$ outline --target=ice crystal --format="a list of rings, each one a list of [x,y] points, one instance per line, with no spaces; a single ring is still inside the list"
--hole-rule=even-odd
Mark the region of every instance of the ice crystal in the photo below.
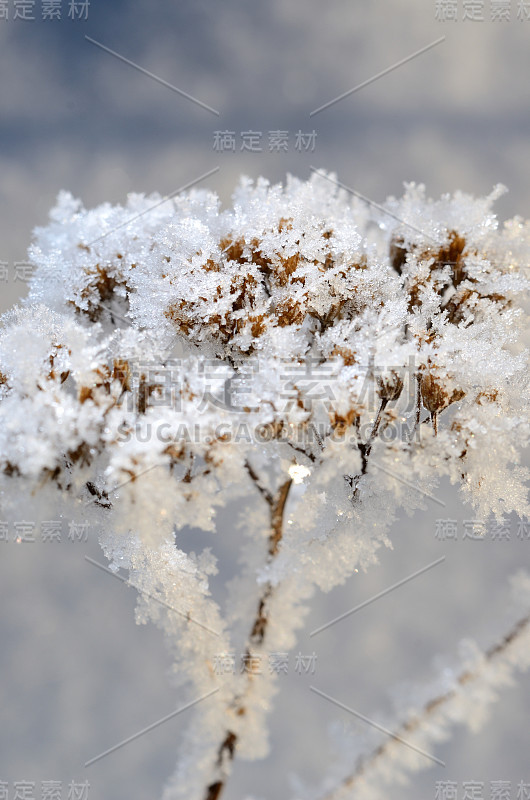
[[[254,682],[245,674],[221,681],[213,668],[215,653],[230,652],[236,635],[244,639],[247,654],[291,648],[316,588],[327,591],[374,562],[398,510],[422,508],[444,474],[457,484],[480,518],[528,515],[526,475],[519,456],[529,436],[527,354],[520,343],[526,320],[522,298],[528,287],[530,225],[517,218],[500,227],[492,208],[503,187],[478,200],[460,192],[431,202],[422,186],[409,184],[403,197],[375,209],[339,188],[333,175],[315,174],[307,183],[290,177],[285,186],[242,178],[230,208],[223,210],[215,193],[195,190],[165,202],[158,196],[130,195],[125,206],[104,205],[88,211],[66,191],[60,194],[47,226],[37,229],[28,255],[36,268],[27,299],[3,317],[0,332],[0,469],[4,510],[8,513],[20,491],[48,499],[53,486],[82,514],[88,511],[103,522],[102,544],[114,568],[125,567],[139,592],[138,621],[153,620],[165,633],[174,656],[175,674],[190,687],[190,698],[216,692],[198,708],[176,772],[165,793],[166,800],[217,800],[224,788],[235,753],[253,759],[267,753],[266,716],[277,686],[273,674]],[[230,582],[228,612],[213,599],[209,584],[217,566],[209,549],[197,554],[181,550],[179,531],[188,526],[215,532],[217,510],[230,503],[242,507],[240,574]]]

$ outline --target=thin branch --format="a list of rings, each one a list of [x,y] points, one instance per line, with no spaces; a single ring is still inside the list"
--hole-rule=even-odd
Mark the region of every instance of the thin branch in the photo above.
[[[262,484],[260,479],[256,472],[251,465],[247,459],[244,465],[251,479],[269,506],[272,507],[274,500],[273,496],[269,490]]]
[[[434,433],[436,437],[438,432],[438,428],[437,417],[438,417],[437,412],[432,412],[431,415],[431,420]]]
[[[359,442],[357,445],[362,458],[361,472],[355,476],[351,475],[344,475],[344,479],[354,490],[351,500],[355,502],[358,496],[358,482],[361,477],[366,474],[368,466],[368,461],[374,441],[378,433],[380,426],[383,413],[388,403],[388,398],[382,398],[371,432],[366,442]]]
[[[280,542],[283,535],[283,520],[285,508],[291,486],[293,481],[290,477],[280,487],[271,508],[271,526],[272,530],[269,539],[269,546],[268,551],[270,559],[274,557],[278,551]]]
[[[416,392],[415,393],[415,420],[413,429],[410,435],[409,441],[412,442],[420,424],[421,416],[421,377],[419,372],[416,372],[414,377],[415,377]]]
[[[481,672],[480,666],[474,670],[465,670],[458,676],[455,687],[447,692],[432,699],[420,710],[418,714],[407,721],[396,731],[396,736],[403,737],[420,729],[428,720],[433,713],[457,697],[460,688],[473,681],[480,679]],[[340,784],[320,798],[320,800],[339,800],[343,792],[352,791],[362,777],[371,770],[377,767],[387,756],[395,739],[385,741],[370,755],[361,759],[353,772],[342,780]],[[530,626],[530,614],[517,622],[502,640],[485,652],[484,657],[484,662],[489,665],[502,657],[513,643],[517,641],[518,637],[524,634]]]
[[[283,482],[274,496],[263,485],[258,475],[249,462],[245,460],[245,467],[251,479],[270,508],[270,529],[267,554],[268,563],[276,557],[283,534],[283,520],[290,489],[293,482],[291,478]],[[227,729],[217,752],[213,778],[205,790],[204,800],[219,800],[225,788],[230,772],[231,765],[235,757],[239,739],[235,731]],[[259,599],[256,615],[251,626],[245,655],[249,658],[263,645],[269,621],[268,605],[274,591],[273,585],[269,581],[265,586]],[[246,693],[253,678],[251,670],[247,675],[247,686],[240,695],[235,698],[231,710],[237,718],[246,714],[245,701]]]
[[[416,381],[416,412],[415,427],[414,432],[415,432],[420,423],[421,413],[421,381],[420,374],[416,373],[415,377]]]
[[[313,463],[317,462],[316,456],[312,453],[308,452],[303,448],[294,444],[290,441],[287,441],[287,444],[295,451],[303,455],[309,459]]]
[[[388,398],[382,398],[381,402],[369,439],[366,446],[370,449],[379,431],[382,415],[388,403]]]

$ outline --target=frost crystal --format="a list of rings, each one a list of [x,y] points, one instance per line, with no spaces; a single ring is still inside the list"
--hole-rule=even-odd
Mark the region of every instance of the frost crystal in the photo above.
[[[422,186],[409,184],[403,197],[375,210],[338,188],[333,175],[315,174],[307,183],[289,177],[285,187],[242,178],[230,209],[222,210],[216,194],[195,190],[171,200],[131,194],[126,205],[87,210],[67,192],[61,192],[47,227],[37,229],[29,254],[36,268],[28,297],[3,317],[0,332],[0,466],[4,511],[9,513],[21,491],[49,501],[51,489],[62,492],[79,514],[91,513],[103,526],[102,545],[114,568],[126,568],[139,592],[138,621],[152,620],[166,632],[179,680],[190,686],[190,699],[216,692],[199,706],[165,800],[217,800],[225,787],[234,755],[255,759],[268,752],[265,719],[277,686],[274,676],[218,675],[213,667],[219,652],[230,653],[238,636],[248,656],[291,648],[316,587],[327,591],[374,561],[398,510],[421,508],[444,474],[460,487],[480,518],[528,515],[527,472],[518,461],[529,434],[527,354],[520,343],[526,320],[522,298],[528,287],[530,225],[517,218],[500,227],[491,208],[503,187],[478,200],[460,193],[431,202]],[[217,510],[232,502],[241,509],[241,574],[230,583],[227,613],[213,600],[209,584],[217,566],[211,552],[185,553],[178,532],[188,526],[215,532]]]

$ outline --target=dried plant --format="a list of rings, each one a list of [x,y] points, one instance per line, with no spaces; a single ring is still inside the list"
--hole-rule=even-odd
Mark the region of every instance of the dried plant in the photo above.
[[[527,515],[526,471],[518,461],[529,434],[527,356],[521,345],[530,238],[530,225],[517,218],[500,227],[491,208],[501,189],[480,200],[459,193],[430,202],[422,186],[408,185],[404,197],[375,210],[337,187],[333,177],[316,173],[308,183],[289,178],[285,187],[242,179],[229,210],[221,210],[216,194],[196,190],[168,201],[131,194],[125,207],[105,205],[87,212],[69,193],[61,192],[47,227],[37,229],[29,255],[36,268],[28,298],[4,316],[0,333],[0,469],[5,514],[23,497],[40,509],[61,493],[76,514],[100,524],[101,543],[113,569],[125,568],[139,592],[139,620],[151,619],[164,630],[173,655],[175,680],[187,685],[191,702],[202,698],[182,748],[178,767],[164,794],[165,800],[218,800],[226,786],[234,757],[261,758],[267,753],[266,716],[278,684],[274,675],[216,675],[214,660],[241,639],[247,658],[291,648],[316,588],[327,591],[374,562],[400,507],[410,513],[423,506],[443,475],[458,485],[480,519]],[[523,577],[517,591],[527,604],[518,624],[498,647],[478,658],[400,725],[403,735],[422,742],[441,738],[447,726],[460,718],[468,696],[487,704],[491,693],[472,693],[473,685],[491,687],[507,666],[528,666],[528,594]],[[211,595],[209,580],[217,564],[209,548],[198,554],[181,550],[179,531],[187,526],[215,532],[217,510],[225,505],[240,510],[240,575],[231,581],[224,611]],[[326,798],[369,797],[402,743],[394,738],[368,756]],[[400,771],[418,767],[417,752],[399,760]]]

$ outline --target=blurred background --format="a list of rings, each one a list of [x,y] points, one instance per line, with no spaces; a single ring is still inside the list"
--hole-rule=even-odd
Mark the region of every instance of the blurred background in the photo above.
[[[168,194],[218,167],[218,171],[199,184],[217,190],[226,204],[240,173],[281,181],[288,172],[306,179],[312,166],[335,171],[341,182],[379,203],[402,192],[404,181],[424,182],[431,197],[458,189],[475,194],[487,193],[500,181],[510,190],[496,204],[501,218],[530,215],[530,85],[529,81],[530,7],[525,1],[403,0],[398,4],[352,0],[270,0],[253,6],[240,0],[149,3],[6,0],[0,3],[0,199],[0,312],[25,294],[31,269],[24,265],[33,227],[43,224],[59,190],[68,189],[89,207],[105,201],[122,202],[129,191]],[[165,678],[170,663],[157,630],[134,625],[135,592],[86,563],[85,555],[104,561],[94,531],[83,541],[70,541],[65,519],[60,541],[42,542],[38,520],[32,542],[0,541],[0,777],[15,798],[15,782],[34,782],[36,799],[43,780],[61,781],[65,799],[70,782],[90,781],[90,799],[157,797],[174,766],[185,713],[85,770],[84,762],[177,708],[180,699]],[[484,647],[491,643],[508,597],[507,575],[530,560],[530,539],[517,535],[517,520],[509,520],[510,538],[463,539],[464,522],[473,515],[447,485],[438,494],[446,503],[397,522],[391,533],[395,551],[381,553],[381,565],[316,600],[298,651],[317,656],[314,675],[284,675],[271,724],[271,755],[264,763],[238,763],[225,800],[291,798],[291,773],[314,785],[339,745],[327,736],[334,731],[347,759],[349,733],[362,733],[362,723],[308,691],[311,684],[374,719],[390,711],[389,688],[403,682],[429,680],[437,653],[455,656],[460,638],[473,635]],[[530,783],[529,747],[530,677],[504,692],[489,723],[476,736],[463,729],[435,753],[448,764],[412,775],[409,787],[393,787],[392,798],[435,798],[435,781],[456,780],[464,798],[463,781],[484,781],[484,798],[490,798],[490,781],[511,781],[511,798],[520,780]],[[447,561],[315,638],[308,632],[443,555]],[[224,567],[236,546],[229,524],[211,542]],[[458,538],[442,540],[440,518],[457,521]],[[311,116],[315,110],[366,81],[366,86]]]

